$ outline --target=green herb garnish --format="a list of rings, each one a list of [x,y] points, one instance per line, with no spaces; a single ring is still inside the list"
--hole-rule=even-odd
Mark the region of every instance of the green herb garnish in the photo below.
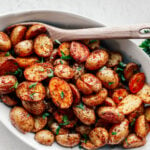
[[[150,33],[150,29],[146,29],[145,28],[144,33]]]
[[[60,41],[56,39],[55,42],[60,45],[62,43]]]
[[[18,76],[21,77],[23,73],[21,72],[23,72],[21,68],[19,68],[12,74],[16,75],[20,75]]]
[[[126,67],[126,64],[122,62],[121,63],[120,61],[119,66],[123,68]]]
[[[59,125],[58,128],[56,130],[56,135],[58,135],[61,128],[60,127]]]
[[[64,60],[68,60],[73,58],[69,55],[67,56],[66,56],[63,51],[61,51],[61,55],[63,56],[59,57]]]
[[[96,42],[98,41],[96,40],[91,40],[90,39],[89,44]]]
[[[84,110],[84,106],[83,103],[78,104],[80,105],[76,105],[76,107],[81,109]]]
[[[29,114],[26,116],[29,117],[31,115]]]
[[[48,77],[51,78],[54,76],[54,73],[52,69],[48,69],[50,70],[50,73],[48,73]]]
[[[29,95],[31,99],[33,99],[33,95],[36,93],[33,93]]]
[[[112,135],[116,135],[118,133],[116,132],[112,132]]]
[[[104,66],[98,70],[101,71],[102,71],[106,69],[108,67]]]
[[[63,123],[60,123],[60,125],[66,125],[70,124],[70,123],[67,116],[65,114],[63,117]]]
[[[44,70],[44,68],[41,68],[40,71],[43,72]]]
[[[60,63],[63,64],[62,60],[60,60]]]
[[[78,67],[77,70],[78,71],[82,70],[82,68],[80,67]]]
[[[44,58],[42,56],[38,62],[43,63],[44,63]]]
[[[83,134],[84,140],[84,141],[82,142],[87,143],[88,138],[87,134]]]
[[[15,88],[16,89],[17,88],[19,83],[18,82],[17,80],[14,85],[11,87],[10,88],[10,89]]]
[[[120,100],[123,98],[120,96],[117,98]]]
[[[125,141],[128,146],[128,144],[127,137],[126,139],[125,137]]]
[[[6,56],[10,56],[10,52],[8,52],[4,55]]]
[[[44,119],[49,116],[50,116],[50,114],[46,112],[46,113],[43,114],[42,117]]]
[[[150,39],[147,39],[143,41],[139,46],[139,47],[143,49],[143,51],[149,55],[150,57]]]
[[[34,88],[37,84],[39,82],[36,82],[32,84],[28,87],[30,88]]]
[[[64,92],[62,90],[60,94],[62,100],[64,97]]]
[[[109,86],[115,83],[113,82],[109,82],[108,84]]]
[[[136,120],[134,117],[132,121],[130,124],[132,126],[133,126]]]

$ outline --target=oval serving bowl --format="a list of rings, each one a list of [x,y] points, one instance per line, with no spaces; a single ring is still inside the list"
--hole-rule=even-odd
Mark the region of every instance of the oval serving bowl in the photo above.
[[[53,11],[30,11],[28,12],[24,12],[12,14],[9,14],[0,16],[0,31],[12,24],[19,23],[17,22],[32,21],[39,21],[51,24],[55,26],[61,27],[64,28],[79,28],[96,27],[100,27],[104,25],[89,19],[76,15],[68,13]],[[121,52],[123,54],[125,62],[135,62],[142,65],[142,71],[146,74],[147,82],[150,83],[150,70],[149,72],[150,61],[149,57],[136,45],[132,42],[129,40],[106,40],[105,42],[108,48],[113,51],[113,50]],[[32,147],[32,148],[42,150],[50,150],[48,149],[55,150],[64,150],[67,148],[63,147],[62,147],[55,143],[51,146],[52,147],[48,146],[41,145],[34,140],[34,134],[30,133],[24,134],[21,133],[12,126],[9,117],[10,108],[1,103],[0,104],[0,121],[15,135],[25,143]],[[145,149],[143,150],[148,150],[150,145],[149,141],[145,146],[140,148],[136,148],[136,150],[140,150]],[[110,150],[112,148],[110,147],[104,147],[100,149]],[[116,145],[115,150],[123,149],[117,146]],[[147,138],[147,141],[150,140],[150,134]],[[78,149],[80,148],[76,147],[72,149]]]

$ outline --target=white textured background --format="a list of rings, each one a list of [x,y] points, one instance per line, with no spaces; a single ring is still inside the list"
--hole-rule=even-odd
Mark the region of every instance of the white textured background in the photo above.
[[[9,13],[18,11],[31,10],[54,10],[70,12],[84,16],[100,22],[107,25],[119,25],[139,23],[149,22],[150,20],[150,0],[96,0],[0,0],[0,14]],[[33,150],[18,139],[2,125],[0,123],[0,150]],[[139,40],[135,42],[139,43]]]

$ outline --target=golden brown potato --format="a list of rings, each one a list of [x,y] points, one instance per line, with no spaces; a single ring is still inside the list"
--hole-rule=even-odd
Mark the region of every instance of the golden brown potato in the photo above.
[[[53,43],[51,39],[45,34],[41,34],[39,35],[35,38],[34,45],[34,50],[37,55],[41,57],[49,57],[51,54],[53,50]]]
[[[35,102],[43,100],[46,94],[45,87],[41,84],[43,83],[33,82],[25,81],[21,83],[20,83],[16,90],[16,94],[18,98],[19,98],[23,101],[26,101]]]
[[[19,42],[23,40],[27,29],[25,26],[20,25],[15,27],[14,27],[10,35],[10,38],[13,45],[15,45]]]
[[[145,108],[145,113],[144,116],[145,114],[145,118],[149,123],[150,121],[150,106],[149,106]]]
[[[31,55],[33,52],[33,41],[31,40],[26,40],[19,42],[15,45],[14,50],[16,54],[17,55],[21,57],[23,57]]]
[[[137,136],[135,135],[137,134],[131,133],[133,134],[129,134],[127,138],[124,140],[123,144],[123,148],[128,148],[126,149],[133,148],[140,147],[145,145],[146,144],[146,140],[144,137],[143,139]]]
[[[119,124],[114,125],[110,128],[109,133],[109,142],[107,142],[111,145],[114,145],[119,144],[126,138],[129,132],[129,123],[127,119],[126,119]]]
[[[3,51],[9,51],[11,48],[11,42],[9,38],[6,33],[2,32],[0,32],[0,50]]]
[[[62,64],[63,65],[69,65],[68,62],[62,59],[56,59],[53,64],[55,66]]]
[[[67,56],[71,55],[70,54],[70,44],[71,46],[70,42],[64,42],[60,44],[58,48],[58,53],[60,57],[64,55]]]
[[[46,31],[46,27],[40,24],[34,24],[36,25],[32,25],[27,31],[25,36],[26,38],[27,39],[32,39],[40,34],[47,32]]]
[[[18,106],[15,106],[10,112],[10,120],[14,127],[15,127],[20,131],[24,133],[29,132],[31,132],[34,126],[34,120],[32,116],[23,108]]]
[[[73,111],[77,117],[82,123],[86,125],[90,125],[95,123],[95,119],[96,119],[95,113],[93,109],[89,108],[81,103],[82,104],[73,107]]]
[[[73,78],[74,74],[74,72],[72,68],[70,66],[61,64],[54,67],[54,74],[58,77],[64,79],[69,79]]]
[[[137,94],[142,100],[145,104],[150,104],[150,86],[147,84],[146,83],[143,87]]]
[[[139,97],[132,94],[130,94],[127,96],[119,103],[118,108],[119,112],[121,112],[126,115],[130,114],[131,113],[137,109],[138,108],[139,108],[142,103],[142,101]]]
[[[106,65],[108,67],[114,67],[118,65],[122,60],[122,55],[118,52],[110,52],[109,55],[110,55],[108,61]]]
[[[25,109],[30,113],[35,115],[39,115],[43,113],[45,110],[45,105],[44,101],[33,102],[27,101],[22,101],[22,104]]]
[[[90,132],[89,137],[91,141],[95,146],[100,147],[101,147],[107,144],[109,136],[109,135],[106,129],[101,127],[98,127],[94,129]]]
[[[70,133],[70,134],[56,135],[56,142],[62,146],[67,147],[73,147],[79,144],[80,140],[80,135],[76,133]]]
[[[76,132],[82,135],[86,135],[84,134],[88,135],[89,135],[89,134],[92,129],[90,126],[82,125],[77,125],[75,129]]]
[[[3,76],[0,76],[0,94],[7,94],[12,92],[17,88],[18,84],[17,78],[15,76],[11,75],[7,75]]]
[[[146,137],[147,133],[148,135],[149,130],[149,126],[146,120],[144,115],[139,116],[136,120],[135,125],[135,131],[136,135],[142,138]]]
[[[103,88],[99,91],[100,92],[94,95],[84,96],[82,98],[83,103],[87,105],[88,106],[96,106],[102,104],[106,98],[108,94],[107,90],[104,88]]]
[[[107,52],[105,50],[101,49],[102,50],[97,50],[92,52],[88,58],[86,60],[85,67],[89,70],[95,70],[99,69],[105,65],[107,63],[109,56]]]
[[[41,144],[51,146],[54,142],[54,136],[52,132],[48,130],[42,130],[38,132],[34,135],[36,136],[34,137],[37,142]]]
[[[85,141],[87,142],[83,142],[81,143],[81,147],[82,147],[86,150],[95,150],[99,148],[97,147],[89,140]]]
[[[113,70],[109,68],[104,68],[100,69],[97,73],[97,76],[101,81],[104,86],[109,89],[115,89],[119,84],[119,78],[117,73]]]
[[[50,81],[49,84],[49,88],[50,94],[52,98],[54,104],[58,107],[64,109],[66,109],[70,107],[73,101],[73,97],[71,89],[68,83],[65,81],[57,77],[53,77]]]
[[[119,113],[118,109],[114,107],[105,106],[101,106],[101,108],[100,106],[97,112],[99,117],[107,121],[107,122],[114,123],[120,123],[124,120],[125,116],[121,113]]]
[[[112,98],[108,97],[107,96],[104,102],[104,105],[107,106],[116,107],[116,105],[114,101],[113,102]]]
[[[8,95],[0,95],[0,99],[1,99],[3,103],[9,106],[13,106],[17,105],[18,101]]]

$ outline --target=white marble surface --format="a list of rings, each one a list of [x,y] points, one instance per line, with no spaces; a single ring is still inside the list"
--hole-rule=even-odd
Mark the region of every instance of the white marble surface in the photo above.
[[[119,25],[139,23],[149,22],[150,20],[150,0],[96,0],[0,0],[0,14],[10,13],[12,12],[28,10],[53,10],[64,11],[73,13],[88,17],[107,25]],[[0,123],[0,150],[31,150],[33,149],[29,147],[23,143],[18,139],[10,132]],[[139,40],[136,40],[137,43],[139,43]]]

